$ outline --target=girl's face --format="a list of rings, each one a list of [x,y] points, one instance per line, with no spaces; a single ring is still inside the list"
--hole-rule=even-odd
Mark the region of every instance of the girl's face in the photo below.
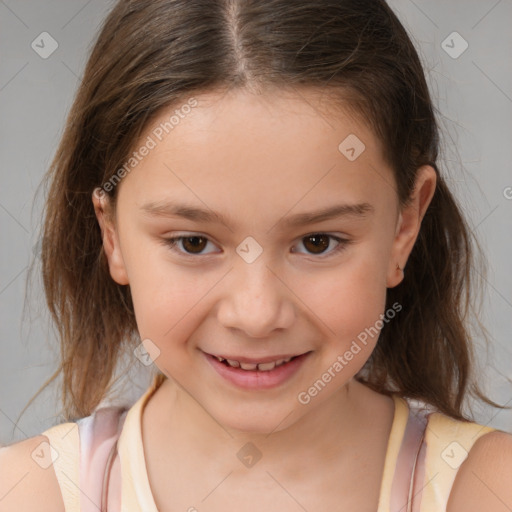
[[[112,277],[117,283],[130,286],[140,336],[157,366],[222,425],[244,431],[265,432],[286,428],[319,406],[325,407],[341,397],[346,385],[364,365],[375,346],[385,310],[386,288],[398,285],[404,276],[397,266],[404,267],[419,230],[421,219],[435,188],[435,173],[430,167],[420,169],[418,192],[407,209],[400,210],[392,171],[383,159],[380,143],[366,126],[337,110],[316,92],[303,89],[300,95],[268,93],[258,96],[243,91],[199,95],[160,114],[142,137],[119,185],[115,223],[109,224],[102,213],[109,205],[93,195],[96,213],[104,231],[104,243]],[[248,369],[234,368],[212,356],[238,361]],[[386,319],[400,314],[400,304]],[[283,365],[282,359],[300,356]],[[271,369],[276,360],[282,364]]]

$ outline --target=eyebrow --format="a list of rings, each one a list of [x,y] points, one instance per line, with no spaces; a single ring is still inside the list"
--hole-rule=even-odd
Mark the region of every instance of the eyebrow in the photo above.
[[[282,224],[288,227],[294,227],[316,223],[336,218],[348,216],[361,218],[374,213],[374,207],[370,204],[366,202],[355,204],[343,204],[335,205],[310,212],[300,213],[288,216],[284,216],[275,224]],[[160,201],[161,202],[150,202],[143,205],[141,209],[146,215],[157,217],[181,217],[192,221],[210,223],[218,223],[230,226],[230,220],[221,214],[208,209],[200,208],[184,204]]]

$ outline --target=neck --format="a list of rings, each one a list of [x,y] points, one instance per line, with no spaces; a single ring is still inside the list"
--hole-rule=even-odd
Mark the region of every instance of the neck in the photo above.
[[[287,470],[287,478],[298,480],[311,476],[311,467],[328,468],[331,463],[339,469],[340,461],[346,460],[348,464],[374,433],[377,424],[375,413],[389,411],[389,398],[380,395],[353,379],[327,400],[311,407],[289,426],[279,430],[279,426],[270,433],[249,433],[222,426],[193,398],[172,380],[166,379],[146,406],[153,419],[147,425],[157,437],[158,443],[169,460],[187,460],[195,467],[211,468],[216,474],[231,474],[230,479],[247,475],[247,469],[255,465],[260,457],[265,460],[265,468],[272,472],[272,468],[279,468],[280,474]],[[383,421],[382,429],[390,428],[390,421]],[[236,456],[243,464],[234,464]]]

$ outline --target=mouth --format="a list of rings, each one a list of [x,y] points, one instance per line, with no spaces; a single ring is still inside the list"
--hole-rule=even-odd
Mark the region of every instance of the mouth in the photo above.
[[[286,355],[277,356],[257,359],[249,359],[241,357],[233,357],[213,356],[220,362],[233,368],[240,368],[246,371],[271,371],[275,368],[283,365],[300,356],[294,356]]]
[[[218,374],[231,383],[243,388],[250,389],[268,389],[282,384],[294,375],[312,351],[297,355],[283,354],[272,356],[255,358],[250,358],[239,356],[215,355],[204,353],[208,361],[218,373]]]

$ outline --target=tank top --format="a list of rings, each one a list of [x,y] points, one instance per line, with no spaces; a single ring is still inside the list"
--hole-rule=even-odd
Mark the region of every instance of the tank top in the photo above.
[[[141,430],[143,408],[163,381],[156,375],[152,383],[143,395],[131,406],[114,406],[97,408],[90,416],[54,426],[43,432],[57,455],[53,464],[62,495],[66,512],[159,512],[153,498],[146,469]],[[377,512],[430,512],[445,511],[452,486],[459,467],[478,438],[497,429],[476,423],[457,421],[438,412],[429,411],[427,407],[413,406],[405,399],[392,394],[395,408],[393,420],[387,447]]]

